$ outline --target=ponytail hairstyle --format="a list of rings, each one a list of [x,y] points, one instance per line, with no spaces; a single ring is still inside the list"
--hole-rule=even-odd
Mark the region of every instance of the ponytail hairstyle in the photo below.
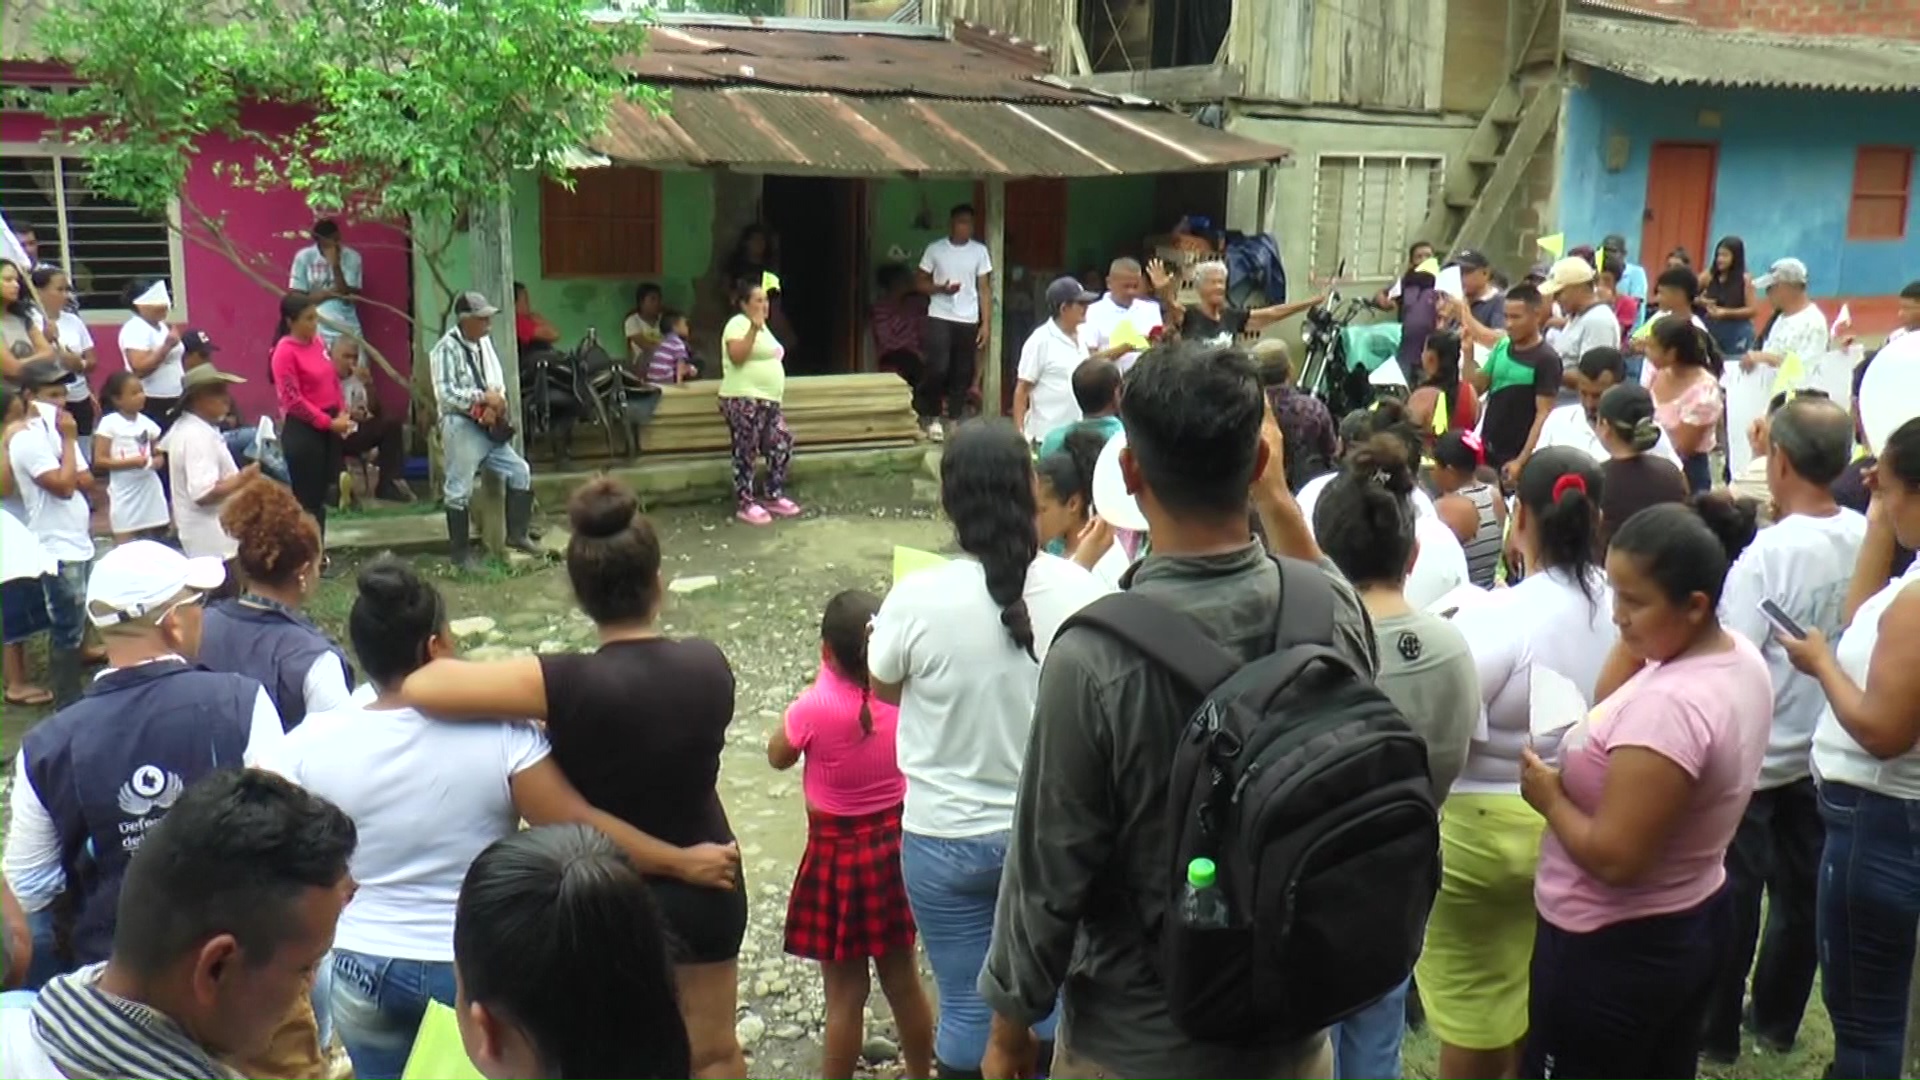
[[[1670,352],[1673,363],[1704,368],[1717,379],[1724,374],[1724,361],[1718,346],[1707,332],[1686,319],[1676,317],[1657,320],[1651,335],[1659,345]]]
[[[1001,620],[1016,646],[1037,662],[1034,632],[1024,593],[1028,569],[1039,552],[1031,454],[1023,437],[1006,421],[991,419],[962,425],[946,443],[940,465],[942,508],[954,526],[959,549],[981,562],[990,598],[1001,608]]]
[[[1674,502],[1647,507],[1632,516],[1612,535],[1611,550],[1634,558],[1640,568],[1672,603],[1684,605],[1694,593],[1705,595],[1709,613],[1718,609],[1731,559],[1726,536],[1719,533],[1715,524],[1696,513],[1700,499],[1692,507]]]
[[[1568,447],[1555,447],[1534,453],[1521,472],[1517,494],[1522,509],[1532,521],[1542,570],[1557,569],[1569,576],[1591,603],[1599,603],[1591,577],[1604,566],[1604,549],[1599,536],[1603,475],[1598,463],[1585,450]]]
[[[279,318],[272,338],[276,342],[290,334],[293,322],[308,309],[317,306],[316,302],[308,293],[292,291],[285,294],[279,304]]]
[[[1317,501],[1312,525],[1320,545],[1346,578],[1357,585],[1381,584],[1398,586],[1404,582],[1415,548],[1415,512],[1410,499],[1416,483],[1407,448],[1401,438],[1391,433],[1376,433],[1349,453],[1341,469]]]
[[[1653,449],[1660,441],[1662,431],[1655,417],[1655,408],[1650,391],[1636,383],[1624,383],[1610,388],[1602,394],[1597,411],[1599,420],[1619,440],[1636,454],[1643,454]]]
[[[361,569],[357,582],[358,594],[348,618],[349,637],[360,665],[377,688],[393,688],[431,659],[431,642],[447,633],[447,612],[443,596],[408,563],[385,555]]]
[[[1736,497],[1730,490],[1701,492],[1689,499],[1689,505],[1699,519],[1708,527],[1722,547],[1729,569],[1758,535],[1760,507],[1758,502],[1750,498]]]
[[[1098,460],[1108,438],[1108,434],[1095,428],[1077,427],[1068,432],[1059,448],[1039,459],[1035,464],[1036,473],[1048,486],[1057,500],[1064,504],[1077,496],[1080,500],[1083,517],[1090,517],[1093,510],[1093,479]]]
[[[862,590],[848,590],[835,595],[826,606],[821,625],[822,641],[834,666],[842,676],[861,688],[860,726],[864,735],[872,735],[871,694],[867,655],[869,625],[880,609],[880,599]]]
[[[1460,365],[1461,351],[1461,337],[1453,330],[1437,330],[1429,335],[1425,345],[1425,350],[1434,354],[1437,360],[1436,371],[1430,384],[1438,388],[1442,398],[1440,405],[1450,427],[1461,381]]]

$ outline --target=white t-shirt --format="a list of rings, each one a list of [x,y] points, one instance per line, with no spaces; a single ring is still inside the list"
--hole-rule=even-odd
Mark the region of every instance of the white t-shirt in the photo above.
[[[1920,745],[1885,761],[1870,754],[1845,730],[1828,704],[1822,711],[1814,733],[1812,755],[1813,772],[1820,780],[1842,783],[1898,799],[1920,800]],[[1920,559],[1907,572],[1863,603],[1835,646],[1835,658],[1846,675],[1860,688],[1867,685],[1872,656],[1880,635],[1882,618],[1904,590],[1920,579]]]
[[[1418,547],[1413,565],[1403,588],[1404,597],[1412,606],[1423,610],[1470,580],[1464,549],[1453,531],[1438,515],[1432,499],[1417,486],[1409,497],[1416,512],[1415,530]],[[1295,496],[1309,526],[1313,528],[1313,511],[1318,499],[1338,473],[1329,473],[1308,481]]]
[[[207,495],[216,484],[239,471],[221,433],[197,415],[183,411],[162,440],[161,447],[167,453],[173,516],[182,549],[189,557],[211,556],[229,560],[237,554],[238,542],[226,534],[219,520],[220,502],[202,506],[197,500]]]
[[[1543,424],[1536,452],[1552,447],[1569,447],[1585,450],[1597,461],[1604,462],[1610,457],[1592,423],[1588,421],[1583,404],[1577,402],[1552,409]],[[1670,460],[1677,468],[1682,464],[1667,432],[1662,430],[1658,441],[1649,453]]]
[[[296,255],[291,267],[289,289],[309,293],[332,288],[336,284],[332,267],[316,244],[301,249]],[[362,329],[354,301],[336,297],[324,301],[320,306],[321,314],[356,335]],[[363,286],[363,261],[357,250],[341,245],[338,266],[348,288],[358,290]],[[327,341],[343,332],[323,321],[320,330]]]
[[[1739,363],[1728,363],[1720,381],[1725,392],[1725,417],[1729,438],[1726,454],[1730,471],[1737,474],[1749,464],[1753,455],[1745,433],[1755,420],[1764,417],[1784,368],[1756,364],[1752,371],[1744,371]],[[1803,374],[1825,355],[1829,338],[1829,326],[1818,306],[1810,303],[1798,313],[1781,316],[1772,326],[1766,341],[1755,345],[1755,350],[1800,359]],[[1842,372],[1839,387],[1822,386],[1822,389],[1850,391],[1850,372]],[[1845,396],[1835,398],[1845,405]]]
[[[1845,599],[1868,523],[1862,514],[1845,508],[1826,518],[1794,514],[1761,531],[1728,572],[1720,606],[1720,621],[1758,646],[1771,676],[1774,705],[1772,732],[1757,786],[1762,789],[1774,788],[1810,776],[1810,750],[1814,730],[1826,708],[1826,697],[1817,681],[1794,670],[1759,608],[1760,601],[1772,599],[1803,627],[1819,630],[1831,638],[1841,631]]]
[[[83,355],[97,346],[90,329],[79,315],[69,310],[62,310],[56,322],[56,334],[59,344],[68,351]],[[75,371],[68,379],[67,388],[69,401],[83,401],[91,399],[92,391],[86,375]]]
[[[977,324],[980,318],[979,277],[991,273],[993,268],[988,248],[975,239],[957,246],[944,237],[927,245],[918,269],[929,274],[936,288],[929,300],[929,317],[965,324]],[[949,295],[938,288],[956,282],[961,286],[958,292]]]
[[[335,947],[380,957],[447,963],[452,960],[455,910],[462,881],[472,861],[491,843],[516,831],[520,818],[510,791],[511,778],[550,755],[548,740],[533,724],[522,722],[446,722],[427,719],[412,709],[346,708],[312,715],[286,736],[281,754],[268,766],[339,806],[354,821],[360,840],[349,867],[359,889],[339,919]]]
[[[1056,320],[1048,319],[1029,335],[1021,350],[1017,372],[1018,381],[1030,384],[1029,401],[1024,433],[1029,441],[1038,441],[1057,428],[1080,421],[1082,413],[1072,389],[1072,375],[1087,358],[1087,350],[1082,341],[1062,330]]]
[[[1162,325],[1162,314],[1159,302],[1145,296],[1137,297],[1125,309],[1115,302],[1109,293],[1088,307],[1085,320],[1078,333],[1090,352],[1103,350],[1111,345],[1123,321],[1131,326],[1133,332],[1128,338],[1147,338],[1152,330]],[[1123,371],[1130,367],[1140,354],[1135,350],[1115,359]]]
[[[1587,351],[1597,347],[1618,348],[1622,342],[1619,322],[1613,309],[1604,303],[1596,302],[1568,321],[1565,327],[1554,333],[1550,341],[1562,359],[1563,371],[1573,370]]]
[[[176,343],[152,372],[140,380],[148,395],[160,398],[177,398],[183,394],[182,380],[184,373],[184,345]],[[156,348],[170,336],[171,330],[164,324],[155,326],[136,314],[120,328],[118,343],[124,358],[133,350],[148,351]],[[132,370],[130,362],[127,370]]]
[[[875,680],[903,685],[896,747],[900,767],[908,781],[903,820],[906,831],[928,837],[960,839],[1010,830],[1018,782],[1028,742],[1040,665],[1014,644],[988,591],[980,563],[965,558],[909,576],[893,586],[876,617],[869,645],[868,668]],[[1033,628],[1035,653],[1043,660],[1052,638],[1067,617],[1110,590],[1084,568],[1044,552],[1030,565],[1023,592]]]
[[[53,421],[48,419],[37,402],[25,428],[7,445],[16,485],[26,512],[26,523],[48,554],[63,563],[91,561],[95,551],[89,528],[90,515],[85,497],[78,491],[62,498],[44,489],[34,478],[60,469],[63,455],[63,438]]]
[[[1590,574],[1591,601],[1571,575],[1553,570],[1529,575],[1513,588],[1491,590],[1483,603],[1463,607],[1452,619],[1473,651],[1486,716],[1485,735],[1470,743],[1466,762],[1452,792],[1514,794],[1519,792],[1520,752],[1529,742],[1533,668],[1541,666],[1570,680],[1591,706],[1599,673],[1619,634],[1612,618],[1612,593],[1601,571]]]
[[[157,472],[153,468],[116,470],[110,473],[110,521],[114,533],[127,533],[166,525],[170,519],[165,495]],[[157,423],[145,414],[136,414],[131,420],[115,410],[100,417],[94,435],[111,439],[111,456],[116,459],[142,457],[151,461],[162,433]]]
[[[649,336],[656,344],[662,336],[658,322],[650,322],[637,313],[629,313],[623,322],[623,332],[629,343],[630,360],[642,364],[647,363],[650,359],[653,346],[633,342],[634,337]]]

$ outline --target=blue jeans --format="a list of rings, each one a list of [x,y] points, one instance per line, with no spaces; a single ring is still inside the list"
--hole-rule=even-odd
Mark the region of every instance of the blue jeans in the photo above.
[[[495,444],[484,430],[466,416],[443,416],[440,421],[444,471],[443,503],[448,510],[465,510],[468,506],[476,476],[483,467],[501,475],[508,490],[525,491],[531,488],[530,468],[524,458],[508,443]]]
[[[1334,1075],[1341,1080],[1400,1080],[1403,1074],[1401,1053],[1406,1021],[1406,1002],[1411,980],[1402,983],[1382,998],[1337,1024],[1330,1033],[1334,1056]]]
[[[1819,869],[1816,922],[1822,989],[1834,1032],[1834,1061],[1826,1076],[1837,1079],[1900,1076],[1910,987],[1920,916],[1920,801],[1894,798],[1841,783],[1821,783],[1817,794],[1827,833]]]
[[[50,648],[74,650],[82,646],[86,626],[85,603],[91,563],[83,561],[62,562],[57,573],[41,578],[50,622]]]
[[[453,1007],[455,995],[454,967],[451,963],[382,958],[336,948],[332,955],[333,977],[331,1019],[361,1080],[399,1080],[416,1039],[429,999]]]
[[[907,832],[902,839],[902,870],[912,911],[940,992],[935,1054],[937,1061],[953,1070],[978,1072],[984,1054],[992,1014],[978,991],[978,981],[987,956],[1008,841],[1006,832],[962,839],[931,838]],[[1042,1039],[1052,1040],[1057,1017],[1051,1016],[1034,1028]]]

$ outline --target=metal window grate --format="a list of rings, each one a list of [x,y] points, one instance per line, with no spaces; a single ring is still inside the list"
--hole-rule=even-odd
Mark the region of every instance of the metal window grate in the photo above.
[[[183,294],[178,271],[179,248],[166,219],[148,216],[130,205],[100,197],[85,184],[85,159],[53,153],[0,154],[0,203],[13,226],[34,225],[42,259],[68,269],[83,311],[124,311],[124,291],[135,280],[168,279],[177,298]]]
[[[1316,164],[1314,200],[1315,222],[1311,238],[1310,264],[1315,278],[1331,277],[1344,259],[1348,279],[1393,279],[1401,273],[1407,248],[1438,205],[1443,190],[1444,158],[1425,155],[1320,155]]]

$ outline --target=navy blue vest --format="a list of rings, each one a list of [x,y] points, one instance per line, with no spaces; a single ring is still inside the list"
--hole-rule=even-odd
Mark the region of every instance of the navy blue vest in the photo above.
[[[242,766],[260,686],[254,679],[202,670],[178,660],[165,660],[109,672],[93,683],[81,699],[28,731],[22,745],[29,780],[57,828],[67,889],[78,909],[72,935],[74,963],[85,964],[106,960],[111,950],[119,893],[126,866],[149,828],[158,823],[188,785],[219,768]]]
[[[326,635],[300,614],[272,601],[249,596],[244,601],[232,599],[216,602],[206,609],[197,661],[211,670],[241,674],[258,680],[267,690],[278,711],[284,729],[290,731],[306,717],[305,680],[315,661],[327,653],[336,656],[344,667],[348,664],[343,653]],[[353,678],[351,666],[345,667],[349,687]]]

